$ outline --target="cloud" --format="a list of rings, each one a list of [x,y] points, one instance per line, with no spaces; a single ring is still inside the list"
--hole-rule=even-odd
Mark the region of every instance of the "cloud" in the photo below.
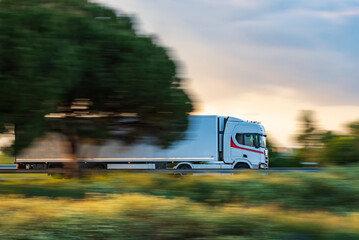
[[[287,132],[294,129],[295,112],[301,109],[318,109],[327,108],[337,112],[343,107],[347,109],[359,109],[359,33],[359,0],[353,0],[300,0],[296,1],[280,0],[187,0],[179,1],[157,0],[96,0],[100,2],[130,14],[135,14],[140,22],[139,28],[141,32],[156,34],[162,44],[172,49],[171,54],[181,62],[183,76],[190,79],[189,84],[200,100],[206,113],[246,116],[250,113],[256,113],[259,118],[267,119],[267,124],[278,132],[277,125],[292,122],[291,127],[283,127]],[[359,117],[359,113],[353,112],[350,116],[346,116],[350,111],[342,111],[343,115],[332,114],[331,120],[337,123],[342,119]],[[327,117],[331,115],[326,112],[323,116]],[[271,122],[276,121],[276,125]]]
[[[351,18],[358,18],[359,16],[359,8],[354,8],[356,9],[348,8],[350,9],[338,10],[332,10],[328,11],[324,10],[318,10],[298,9],[296,10],[291,12],[292,14],[301,15],[304,17],[309,17],[322,19],[330,21],[334,23],[340,24],[344,24],[351,20],[353,19]]]
[[[174,48],[174,52],[184,63],[187,76],[198,82],[197,86],[201,85],[205,86],[209,81],[220,81],[222,86],[230,85],[232,89],[245,87],[247,92],[257,92],[259,88],[269,90],[284,86],[297,91],[302,98],[308,98],[319,104],[352,104],[359,101],[358,65],[359,55],[359,47],[349,39],[356,38],[359,42],[359,35],[352,32],[353,28],[359,28],[359,21],[354,18],[349,19],[351,26],[346,28],[319,19],[336,20],[359,15],[359,6],[358,1],[336,1],[332,0],[324,1],[299,1],[295,3],[277,0],[255,0],[251,1],[237,0],[226,0],[222,1],[208,0],[191,0],[177,1],[155,0],[124,0],[120,2],[113,0],[98,0],[101,2],[130,13],[135,12],[147,31],[157,33],[164,44]],[[202,88],[200,94],[205,95],[206,89]],[[348,46],[342,46],[341,42],[349,43]]]
[[[333,20],[337,20],[343,18],[356,16],[357,18],[359,15],[359,9],[355,9],[357,10],[348,10],[344,11],[330,12],[329,11],[315,12],[318,16],[323,18]]]

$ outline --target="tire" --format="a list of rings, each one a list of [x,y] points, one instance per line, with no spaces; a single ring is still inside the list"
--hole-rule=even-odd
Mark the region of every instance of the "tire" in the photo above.
[[[99,174],[103,175],[107,175],[107,173],[103,170],[107,169],[106,165],[104,164],[99,163],[99,164],[90,165],[85,171],[81,172],[81,176],[86,176],[99,175]],[[86,171],[87,170],[89,171]]]
[[[187,164],[183,164],[179,166],[178,165],[177,169],[186,170],[192,169],[193,168],[189,165]]]
[[[235,169],[250,169],[249,165],[245,163],[237,163],[234,168]]]
[[[49,164],[48,167],[49,172],[48,175],[54,177],[52,178],[61,179],[65,178],[65,177],[64,173],[59,173],[64,170],[63,169],[63,168],[62,164]],[[55,171],[56,173],[51,172],[51,171]]]
[[[183,164],[179,166],[178,165],[177,170],[190,170],[193,168],[189,165],[187,164]],[[179,173],[180,176],[188,175],[192,175],[192,173]]]

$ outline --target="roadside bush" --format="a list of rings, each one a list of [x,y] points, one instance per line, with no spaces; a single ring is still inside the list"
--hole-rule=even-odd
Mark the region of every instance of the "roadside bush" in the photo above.
[[[302,166],[304,165],[300,164],[301,160],[299,157],[295,155],[291,156],[281,156],[279,155],[274,158],[270,157],[270,159],[269,164],[271,168],[274,167],[284,167],[282,168],[291,167],[304,167]]]
[[[359,221],[358,215],[340,216],[323,212],[306,212],[290,211],[269,205],[262,207],[248,207],[238,204],[212,207],[206,204],[199,204],[184,198],[167,199],[163,197],[150,196],[141,194],[119,194],[92,198],[88,198],[80,200],[66,199],[36,198],[10,197],[0,199],[0,239],[12,239],[164,239],[214,239],[220,237],[224,239],[299,239],[304,236],[308,239],[333,239],[332,236],[359,237],[359,227],[352,223]]]
[[[241,173],[236,175],[226,175],[209,176],[195,175],[179,176],[160,174],[125,174],[88,178],[77,180],[55,179],[25,181],[27,180],[6,180],[0,181],[0,194],[20,194],[28,197],[41,196],[55,198],[63,197],[77,199],[82,199],[92,196],[98,196],[109,194],[137,193],[158,196],[163,196],[167,198],[184,197],[199,203],[204,203],[214,206],[223,204],[238,203],[250,206],[264,205],[270,203],[290,209],[317,209],[336,212],[359,211],[359,167],[352,168],[334,169],[317,173],[291,173],[269,174],[254,172]]]
[[[14,157],[12,157],[4,153],[0,153],[0,164],[14,164]]]

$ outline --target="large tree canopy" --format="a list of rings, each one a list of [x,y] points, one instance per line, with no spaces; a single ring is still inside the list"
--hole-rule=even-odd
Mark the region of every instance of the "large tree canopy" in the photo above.
[[[186,127],[188,113],[192,111],[192,105],[190,99],[181,87],[181,79],[177,76],[175,63],[170,58],[165,48],[161,47],[150,37],[137,34],[130,17],[122,15],[118,16],[113,10],[84,0],[0,0],[0,126],[12,125],[16,127],[16,148],[17,152],[29,145],[35,138],[49,131],[61,131],[67,135],[73,144],[78,139],[86,138],[99,139],[113,137],[124,139],[130,142],[146,136],[151,136],[158,143],[165,146],[181,137],[181,133]]]

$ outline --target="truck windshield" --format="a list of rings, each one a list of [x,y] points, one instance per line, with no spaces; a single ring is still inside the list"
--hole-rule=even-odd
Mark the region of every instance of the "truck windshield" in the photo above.
[[[259,145],[260,147],[265,148],[266,148],[266,137],[262,135],[258,135]]]

